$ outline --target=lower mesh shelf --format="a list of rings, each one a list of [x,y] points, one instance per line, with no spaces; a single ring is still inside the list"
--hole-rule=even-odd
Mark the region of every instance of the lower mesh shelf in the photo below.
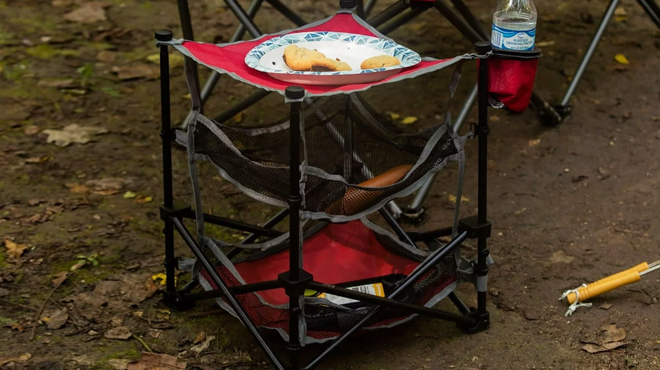
[[[357,219],[376,210],[392,199],[410,194],[416,190],[430,177],[451,161],[458,160],[463,154],[463,141],[447,125],[441,124],[413,134],[405,134],[388,119],[377,113],[357,95],[345,95],[320,99],[305,109],[303,116],[304,143],[301,147],[300,158],[307,158],[306,166],[302,166],[305,181],[303,211],[306,218],[344,222]],[[289,194],[289,165],[290,125],[288,117],[269,125],[253,126],[246,124],[239,126],[222,125],[199,114],[190,139],[197,159],[210,160],[219,170],[221,175],[244,192],[257,200],[286,208]]]
[[[423,253],[414,251],[406,247],[392,235],[363,220],[358,220],[343,224],[330,224],[304,240],[303,261],[304,269],[313,275],[316,282],[351,287],[373,294],[381,295],[379,288],[386,294],[391,293],[393,283],[411,273],[424,258]],[[311,342],[320,342],[337,337],[362,318],[371,306],[360,302],[343,300],[338,297],[321,295],[317,292],[307,291],[304,306],[307,331],[307,339]],[[282,288],[239,295],[235,298],[257,327],[275,329],[287,340],[289,327],[288,297]],[[269,280],[276,280],[280,273],[287,271],[289,254],[288,248],[256,260],[233,264],[216,263],[216,270],[227,285],[232,286]],[[422,305],[434,304],[454,289],[457,279],[455,256],[451,253],[407,291],[399,300]],[[388,309],[381,309],[375,324],[370,325],[367,329],[390,327],[407,321],[413,315]],[[202,270],[199,276],[204,280],[203,285],[208,289],[216,289],[207,272]],[[231,312],[225,301],[218,299],[221,306]]]

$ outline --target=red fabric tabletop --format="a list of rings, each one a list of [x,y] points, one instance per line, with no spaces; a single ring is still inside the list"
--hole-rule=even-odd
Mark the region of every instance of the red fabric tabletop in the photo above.
[[[248,67],[244,61],[247,54],[256,46],[269,39],[291,33],[325,31],[351,33],[388,39],[352,13],[341,11],[336,14],[323,20],[292,30],[285,31],[277,34],[265,35],[257,39],[227,44],[214,44],[183,40],[174,40],[167,43],[171,44],[181,52],[201,64],[246,83],[271,91],[275,91],[283,94],[289,83],[272,78],[267,74]],[[404,69],[399,73],[380,81],[369,83],[345,85],[303,85],[307,92],[307,96],[323,96],[361,91],[377,85],[394,82],[413,77],[440,69],[455,63],[461,59],[472,58],[472,55],[463,55],[452,58],[446,59],[423,58],[419,64]]]

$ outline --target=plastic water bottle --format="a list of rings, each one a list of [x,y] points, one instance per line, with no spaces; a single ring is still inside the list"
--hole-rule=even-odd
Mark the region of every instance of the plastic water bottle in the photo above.
[[[537,12],[534,4],[532,0],[499,0],[493,19],[491,41],[494,48],[509,50],[534,50],[537,18]]]

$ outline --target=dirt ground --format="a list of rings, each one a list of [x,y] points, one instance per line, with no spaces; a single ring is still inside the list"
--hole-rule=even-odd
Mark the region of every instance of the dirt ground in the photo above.
[[[159,89],[154,30],[171,27],[180,38],[176,1],[107,0],[99,4],[77,0],[0,0],[0,217],[0,369],[123,369],[146,351],[180,357],[180,361],[201,369],[269,369],[264,356],[241,324],[208,301],[184,313],[167,310],[158,299],[161,280],[151,278],[163,271],[163,241],[157,207],[162,202],[159,125]],[[339,348],[320,369],[660,369],[660,323],[658,275],[645,275],[643,281],[593,299],[593,305],[564,318],[566,303],[557,300],[563,291],[660,256],[660,238],[653,223],[657,216],[660,181],[660,103],[660,33],[634,1],[623,2],[574,97],[574,116],[559,128],[543,128],[531,109],[519,116],[491,109],[489,216],[494,225],[490,248],[496,263],[491,270],[488,297],[493,326],[486,332],[468,336],[450,323],[420,317],[403,326],[362,336]],[[552,102],[558,102],[606,6],[606,1],[552,1],[538,1],[539,19],[537,40],[545,51],[538,70],[537,91]],[[432,122],[443,110],[449,71],[370,90],[365,95],[377,109]],[[433,10],[389,35],[426,56],[445,57],[471,51],[471,45]],[[238,24],[221,0],[191,1],[197,40],[227,42]],[[255,203],[215,175],[207,177],[216,196],[211,210],[218,214],[255,223],[277,211]],[[430,229],[450,222],[455,170],[449,169],[439,176],[426,203],[429,217],[419,228]],[[224,76],[207,107],[217,113],[254,90]],[[173,58],[172,115],[178,123],[185,117],[189,104],[180,58]],[[269,122],[282,106],[282,97],[271,96],[236,119],[236,123]],[[476,212],[476,145],[470,140],[463,216]],[[188,202],[191,196],[184,151],[175,150],[175,196]],[[308,22],[332,14],[336,2],[306,0],[292,4]],[[256,20],[264,33],[292,27],[266,4]],[[604,335],[621,342],[619,348],[592,354],[582,348]],[[482,22],[488,24],[494,1],[467,1]],[[461,101],[474,82],[474,66],[467,66],[456,101]],[[73,142],[51,141],[68,125]],[[476,296],[467,285],[458,291],[473,306]],[[627,56],[628,65],[615,61],[616,53]],[[183,255],[187,248],[177,239],[177,251]],[[241,236],[217,230],[223,236],[236,239]],[[195,352],[209,337],[208,348]],[[438,306],[451,310],[450,303],[442,302]]]

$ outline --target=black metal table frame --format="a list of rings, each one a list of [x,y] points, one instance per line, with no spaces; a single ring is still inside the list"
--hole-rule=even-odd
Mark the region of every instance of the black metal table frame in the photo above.
[[[290,299],[289,309],[290,319],[288,347],[290,363],[286,370],[312,369],[347,338],[369,324],[381,307],[394,308],[413,314],[424,315],[454,322],[468,332],[473,333],[487,329],[490,324],[489,314],[486,308],[486,292],[485,285],[477,289],[477,308],[470,308],[453,292],[448,296],[461,313],[455,313],[397,301],[398,296],[467,239],[476,239],[478,246],[474,271],[478,277],[487,278],[489,253],[486,245],[492,229],[487,217],[487,138],[489,133],[488,120],[488,59],[482,59],[479,65],[478,100],[479,114],[474,134],[478,137],[478,210],[477,215],[460,220],[458,234],[447,244],[436,249],[413,273],[406,277],[390,295],[384,298],[314,281],[313,276],[299,267],[301,237],[298,226],[301,198],[298,187],[300,175],[299,140],[290,140],[290,195],[288,201],[290,207],[260,226],[211,215],[204,214],[204,222],[253,233],[242,242],[250,242],[261,236],[275,236],[279,234],[271,228],[289,214],[290,246],[289,270],[274,280],[232,287],[227,286],[204,254],[189,230],[184,224],[184,219],[195,219],[195,213],[189,205],[181,205],[175,202],[173,192],[172,147],[176,130],[171,125],[170,102],[169,47],[160,43],[161,98],[163,181],[163,204],[160,208],[160,216],[164,223],[166,287],[163,297],[163,302],[174,309],[183,310],[193,307],[196,301],[223,297],[236,312],[240,321],[247,327],[277,369],[286,369],[236,300],[235,295],[283,287]],[[336,339],[310,362],[301,367],[298,319],[301,314],[298,303],[306,288],[349,298],[376,305],[355,325]],[[200,282],[193,280],[177,291],[175,273],[179,259],[175,256],[174,247],[175,230],[181,236],[219,290],[191,293]],[[406,233],[395,221],[390,223],[401,238],[409,241],[427,239],[451,234],[451,228],[444,228],[424,233]],[[299,126],[302,106],[300,102],[292,102],[290,106],[291,138],[300,137]],[[474,45],[478,54],[485,55],[492,50],[489,42],[479,42]],[[294,99],[301,97],[304,91],[301,87],[289,87],[286,92],[287,97]],[[171,31],[164,30],[156,33],[157,41],[167,41],[172,39]]]

